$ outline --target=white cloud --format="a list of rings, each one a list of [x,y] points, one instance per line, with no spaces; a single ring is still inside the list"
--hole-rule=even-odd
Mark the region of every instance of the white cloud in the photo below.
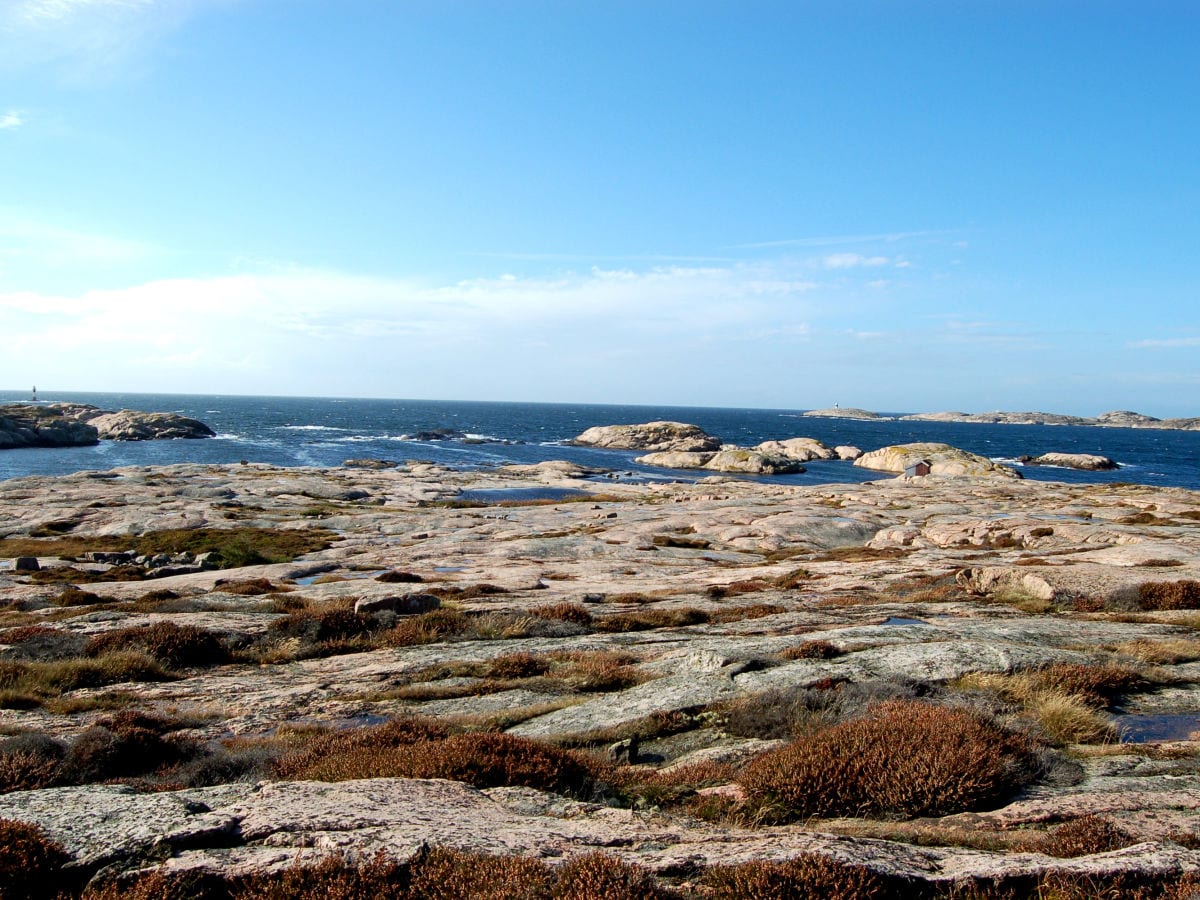
[[[152,382],[163,390],[238,390],[252,390],[287,393],[331,393],[340,389],[363,394],[371,389],[355,380],[370,381],[376,394],[444,396],[448,385],[474,383],[456,390],[460,396],[494,396],[500,382],[527,379],[528,385],[510,392],[543,396],[574,379],[581,383],[570,395],[596,390],[607,379],[653,383],[664,378],[697,379],[697,366],[716,378],[735,352],[756,360],[808,339],[811,283],[765,266],[665,267],[642,271],[600,269],[538,278],[504,275],[439,285],[302,268],[217,277],[161,280],[121,289],[57,295],[29,292],[0,294],[0,332],[6,336],[0,383],[23,383],[46,366],[47,348],[53,348],[56,377],[63,383],[121,389]]]
[[[10,110],[0,115],[0,130],[17,128],[23,125],[25,122],[23,115],[18,111],[14,110]]]
[[[865,256],[860,254],[847,252],[826,255],[821,262],[826,269],[844,269],[862,267],[877,267],[887,265],[890,261],[888,257],[880,256]]]
[[[0,60],[0,68],[18,69],[47,66],[66,80],[91,84],[103,83],[126,74],[130,63],[140,59],[144,53],[202,9],[236,2],[240,0],[9,0],[0,4],[0,42],[6,49]]]
[[[1156,339],[1147,339],[1129,343],[1129,347],[1144,349],[1189,347],[1200,346],[1200,337],[1182,337],[1178,338]]]
[[[0,209],[0,264],[6,260],[27,262],[46,267],[123,264],[145,259],[155,252],[153,247],[142,242],[52,225],[23,215]]]

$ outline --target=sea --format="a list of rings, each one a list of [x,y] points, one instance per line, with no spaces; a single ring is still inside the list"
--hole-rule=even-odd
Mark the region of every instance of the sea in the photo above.
[[[133,442],[104,441],[93,447],[0,450],[0,479],[122,467],[196,463],[226,464],[244,461],[286,466],[334,467],[351,458],[429,461],[464,470],[561,459],[609,470],[622,480],[690,481],[710,474],[637,465],[634,452],[575,447],[568,442],[589,426],[668,420],[692,423],[730,443],[749,447],[766,440],[810,436],[831,445],[854,445],[866,451],[889,445],[919,441],[943,442],[1014,466],[1028,479],[1080,483],[1121,482],[1200,489],[1200,431],[921,422],[805,417],[802,409],[755,409],[668,406],[106,393],[41,393],[38,401],[88,403],[102,408],[176,412],[205,422],[218,433],[216,439]],[[885,477],[841,461],[812,461],[804,473],[747,479],[799,484],[853,483]],[[1109,456],[1121,465],[1115,472],[1084,472],[1063,468],[1021,466],[1017,458],[1050,452],[1087,453]],[[30,401],[29,393],[0,390],[0,403]]]

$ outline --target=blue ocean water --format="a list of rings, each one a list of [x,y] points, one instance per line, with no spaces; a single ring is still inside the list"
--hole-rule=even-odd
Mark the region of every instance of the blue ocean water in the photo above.
[[[1113,458],[1123,466],[1115,472],[1088,473],[1059,468],[1023,467],[1020,471],[1030,479],[1075,482],[1129,482],[1200,489],[1200,432],[1061,426],[1028,426],[806,418],[797,410],[781,410],[563,404],[145,394],[67,393],[41,396],[41,400],[89,403],[103,408],[177,412],[206,422],[219,433],[217,439],[138,442],[104,442],[89,448],[0,450],[0,480],[30,474],[59,474],[132,465],[257,462],[286,466],[335,466],[352,457],[428,460],[464,469],[561,459],[618,470],[633,478],[690,480],[695,473],[641,467],[633,462],[636,453],[571,447],[565,443],[589,426],[666,420],[694,423],[728,442],[747,446],[771,439],[812,436],[830,445],[849,444],[865,450],[914,441],[940,441],[1005,462],[1047,452],[1097,453]],[[845,462],[811,462],[804,474],[771,477],[772,481],[809,484],[858,482],[881,477]],[[415,434],[449,428],[467,438],[413,440]],[[27,402],[27,393],[0,391],[0,402]]]

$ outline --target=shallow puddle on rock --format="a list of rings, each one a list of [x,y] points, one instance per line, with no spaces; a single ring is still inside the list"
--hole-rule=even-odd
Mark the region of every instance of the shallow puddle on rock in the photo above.
[[[930,625],[926,621],[914,618],[893,616],[888,618],[881,624],[887,626],[887,625],[896,626],[925,625]]]
[[[1148,743],[1162,741],[1174,741],[1194,739],[1193,735],[1200,736],[1200,710],[1187,713],[1127,715],[1115,716],[1115,723],[1123,743]]]

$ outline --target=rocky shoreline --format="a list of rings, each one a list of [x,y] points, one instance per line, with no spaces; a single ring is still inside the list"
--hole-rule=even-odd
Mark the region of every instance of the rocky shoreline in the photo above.
[[[103,440],[133,441],[170,439],[196,439],[214,437],[216,433],[204,422],[174,413],[144,412],[131,410],[109,411],[85,404],[56,403],[52,404],[16,404],[0,405],[0,449],[51,447],[92,446]]]
[[[955,890],[1035,891],[1050,883],[1171,885],[1200,867],[1200,493],[1131,485],[1077,485],[940,474],[806,488],[709,476],[699,483],[625,484],[564,462],[465,473],[418,462],[377,468],[357,465],[330,469],[184,465],[0,481],[0,558],[36,558],[36,571],[0,570],[0,818],[35,824],[68,855],[67,869],[81,883],[205,872],[225,878],[381,851],[401,862],[422,860],[429,848],[566,861],[600,849],[682,896],[766,896],[713,892],[713,872],[814,857],[904,887],[902,895],[951,896]],[[922,814],[832,811],[774,822],[755,803],[767,755],[884,721],[893,708],[915,722],[928,715],[975,717],[1033,753],[1026,780],[983,799]],[[560,783],[517,773],[488,782],[451,764],[484,738],[509,746],[506,767],[550,753],[590,774]],[[204,556],[205,569],[151,579],[153,552]],[[304,746],[341,747],[357,733],[374,748],[363,759],[329,748],[305,765]],[[394,738],[411,716],[421,722],[427,738]],[[1085,833],[1079,853],[1058,850],[1064,834]],[[415,754],[425,740],[437,765]]]

